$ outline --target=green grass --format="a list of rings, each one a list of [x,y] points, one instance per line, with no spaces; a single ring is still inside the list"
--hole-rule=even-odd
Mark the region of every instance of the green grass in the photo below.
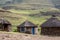
[[[12,10],[8,10],[14,13],[23,14],[34,14],[39,13],[39,10],[18,10],[10,9]]]
[[[46,21],[47,16],[35,17],[37,16],[29,16],[26,14],[35,14],[40,12],[40,10],[8,10],[12,12],[13,13],[3,13],[5,14],[1,13],[0,14],[0,18],[2,16],[3,17],[9,21],[11,22],[12,26],[12,31],[15,31],[16,30],[18,25],[19,25],[26,20],[28,20],[32,22],[37,25],[40,30],[40,25],[44,22]],[[21,14],[22,14],[22,15],[21,16]]]

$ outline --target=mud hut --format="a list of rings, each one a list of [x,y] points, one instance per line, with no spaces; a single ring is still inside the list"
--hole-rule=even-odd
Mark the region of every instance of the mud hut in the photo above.
[[[41,34],[44,35],[60,35],[60,19],[59,21],[55,15],[52,16],[52,17],[45,22],[40,26],[41,28]]]
[[[11,31],[11,23],[9,21],[4,19],[0,19],[0,31]]]
[[[26,21],[24,22],[17,27],[17,29],[19,32],[31,34],[37,34],[37,26],[31,22],[30,21]]]

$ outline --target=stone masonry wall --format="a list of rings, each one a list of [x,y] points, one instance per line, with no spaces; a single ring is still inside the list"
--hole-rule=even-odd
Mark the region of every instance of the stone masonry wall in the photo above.
[[[52,28],[48,27],[42,27],[41,30],[41,34],[44,35],[60,35],[60,27],[50,27]]]

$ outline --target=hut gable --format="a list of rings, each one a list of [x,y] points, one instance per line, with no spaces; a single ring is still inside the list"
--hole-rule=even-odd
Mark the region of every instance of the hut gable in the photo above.
[[[54,16],[52,16],[52,17],[42,24],[41,27],[60,27],[60,20],[59,20]]]
[[[29,21],[26,21],[24,22],[20,25],[17,27],[36,27],[36,25]]]

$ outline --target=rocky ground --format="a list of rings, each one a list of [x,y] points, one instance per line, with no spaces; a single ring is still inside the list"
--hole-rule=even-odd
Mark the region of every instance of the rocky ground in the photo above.
[[[48,36],[36,35],[27,34],[21,33],[10,33],[4,32],[0,32],[0,40],[60,40],[60,36]]]

